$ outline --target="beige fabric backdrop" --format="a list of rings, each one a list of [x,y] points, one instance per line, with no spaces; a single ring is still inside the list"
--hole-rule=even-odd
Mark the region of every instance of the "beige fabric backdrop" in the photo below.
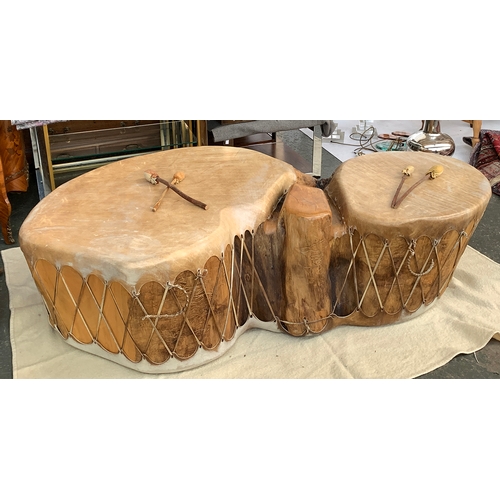
[[[21,252],[17,247],[2,252],[10,296],[11,318],[10,326],[15,378],[164,378],[168,379],[191,378],[288,378],[413,378],[441,366],[460,353],[470,353],[482,348],[500,329],[500,265],[468,246],[445,294],[422,314],[398,325],[379,327],[340,327],[314,337],[294,338],[287,335],[258,329],[247,330],[224,356],[205,366],[171,375],[146,375],[77,349],[69,345],[49,326],[46,311]]]

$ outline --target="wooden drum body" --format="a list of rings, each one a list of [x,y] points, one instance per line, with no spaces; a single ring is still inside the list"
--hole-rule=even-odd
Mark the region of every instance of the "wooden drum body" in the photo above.
[[[467,242],[483,214],[491,192],[487,179],[463,162],[426,153],[380,153],[351,160],[340,166],[324,191],[316,187],[314,180],[280,161],[254,151],[227,147],[182,148],[123,160],[89,172],[59,187],[36,206],[20,229],[20,245],[48,311],[50,323],[71,345],[145,373],[167,373],[202,365],[222,355],[245,330],[256,326],[297,336],[322,332],[340,324],[375,325],[395,322],[429,304],[445,290]],[[411,164],[416,168],[407,188],[437,162],[445,166],[443,175],[418,187],[396,210],[389,207],[404,168]],[[179,189],[209,206],[205,211],[168,191],[156,213],[151,210],[165,187],[148,183],[143,176],[148,169],[169,180],[177,170],[186,173]]]
[[[492,192],[481,173],[469,165],[455,159],[427,153],[392,152],[354,158],[340,166],[326,192],[335,209],[346,234],[334,240],[330,270],[334,303],[332,307],[334,321],[340,321],[345,324],[369,325],[392,323],[430,304],[443,293],[450,281],[457,264],[485,210]],[[399,196],[421,179],[426,178],[395,208],[391,208],[391,202],[402,177],[402,171],[410,166],[415,167],[411,177],[407,177]],[[436,165],[443,166],[443,173],[433,180],[425,174]]]

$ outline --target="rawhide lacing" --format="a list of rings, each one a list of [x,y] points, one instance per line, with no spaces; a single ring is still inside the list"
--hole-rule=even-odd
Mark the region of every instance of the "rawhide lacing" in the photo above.
[[[181,309],[175,313],[171,314],[148,314],[143,317],[142,320],[149,318],[173,318],[183,314],[186,310],[189,304],[189,296],[186,290],[181,286],[167,281],[165,292],[165,294],[172,289],[177,289],[181,290],[184,294],[186,299],[185,305]]]

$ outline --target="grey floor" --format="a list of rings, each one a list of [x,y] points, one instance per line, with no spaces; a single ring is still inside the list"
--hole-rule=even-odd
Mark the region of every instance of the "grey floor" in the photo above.
[[[428,379],[495,379],[500,378],[500,342],[492,339],[484,348],[473,354],[457,356],[445,365],[419,378]],[[500,263],[500,197],[493,195],[485,214],[471,240],[470,245],[496,262]],[[8,295],[3,268],[3,264],[0,257],[0,378],[7,379],[12,377],[12,357],[9,326],[10,318]],[[17,246],[19,229],[24,219],[38,201],[38,193],[33,169],[31,165],[31,176],[29,190],[25,193],[9,193],[12,209],[11,224],[16,241],[15,245],[6,245],[1,239],[0,244],[0,250]],[[302,156],[307,162],[312,162],[312,141],[306,135],[299,131],[294,131],[279,134],[279,139]],[[329,153],[323,150],[322,161],[322,177],[329,178],[341,162]]]

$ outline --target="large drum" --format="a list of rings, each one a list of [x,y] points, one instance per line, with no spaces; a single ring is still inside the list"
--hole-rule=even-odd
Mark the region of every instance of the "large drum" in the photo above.
[[[245,330],[256,326],[297,336],[320,333],[340,324],[375,325],[397,322],[429,305],[445,291],[460,257],[484,211],[491,193],[487,180],[471,166],[456,160],[426,153],[379,153],[350,160],[339,167],[324,191],[315,186],[315,181],[283,162],[250,150],[226,147],[205,147],[179,149],[123,160],[82,175],[56,189],[36,206],[20,229],[20,245],[47,308],[51,324],[71,345],[146,373],[166,373],[199,366],[223,354]],[[390,203],[407,166],[414,166],[413,174],[404,184],[401,195],[438,163],[444,168],[441,176],[421,183],[394,209]],[[177,189],[208,206],[205,210],[150,180],[171,180],[179,170],[185,174]],[[151,210],[161,198],[158,210]]]

